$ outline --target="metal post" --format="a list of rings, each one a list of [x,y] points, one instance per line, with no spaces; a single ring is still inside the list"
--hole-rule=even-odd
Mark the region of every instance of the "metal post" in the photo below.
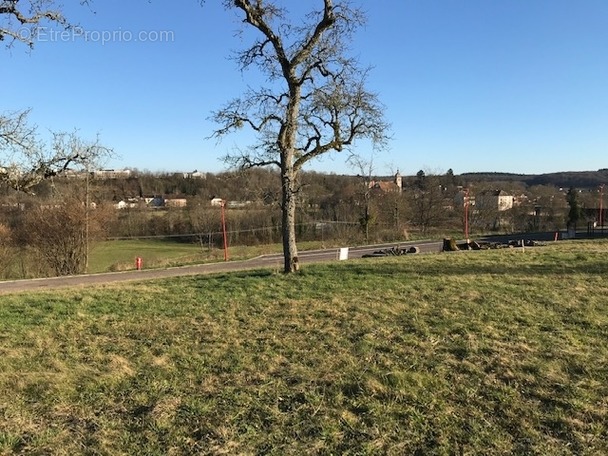
[[[224,261],[228,261],[228,248],[227,233],[226,229],[225,212],[226,201],[222,199],[221,206],[221,217],[223,234],[224,256]]]
[[[89,165],[87,160],[85,171],[86,173],[85,180],[86,178],[85,214],[85,263],[84,267],[85,273],[89,272],[90,237],[90,193],[89,170]]]
[[[599,186],[600,193],[599,200],[599,215],[598,219],[600,230],[601,228],[603,233],[603,230],[604,223],[603,216],[603,195],[604,183]]]
[[[464,206],[465,212],[465,238],[468,245],[469,243],[469,222],[468,218],[469,202],[469,189],[467,188],[465,192]]]

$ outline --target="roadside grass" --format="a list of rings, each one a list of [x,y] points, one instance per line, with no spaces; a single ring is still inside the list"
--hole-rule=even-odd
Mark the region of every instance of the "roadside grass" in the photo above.
[[[104,241],[96,244],[91,252],[89,260],[89,272],[94,273],[135,269],[135,259],[141,256],[146,262],[146,267],[166,262],[177,261],[193,258],[202,258],[201,250],[199,245],[160,240],[120,240],[118,241]]]
[[[135,259],[141,256],[144,268],[157,268],[218,261],[224,260],[224,253],[222,249],[212,248],[213,249],[203,248],[197,244],[163,240],[112,240],[98,243],[90,254],[89,267],[89,273],[95,273],[131,270],[135,269]],[[279,253],[283,250],[281,244],[270,244],[266,245],[246,246],[229,246],[229,258],[235,260],[241,260],[267,254]],[[321,242],[307,242],[300,245],[301,250],[326,248],[335,246],[325,244]]]
[[[587,455],[608,455],[608,245],[606,241],[559,242],[545,247],[398,257],[306,266],[301,275],[289,276],[263,271],[183,278],[33,294],[4,295],[0,307],[0,454],[240,454]]]

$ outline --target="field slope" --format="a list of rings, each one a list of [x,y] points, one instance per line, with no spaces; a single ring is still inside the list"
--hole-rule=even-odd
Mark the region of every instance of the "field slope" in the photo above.
[[[302,274],[288,277],[265,271],[177,279],[39,294],[4,295],[0,304],[0,454],[185,454],[381,454],[446,455],[451,454],[608,455],[608,242],[564,242],[534,249],[452,253],[307,266]]]

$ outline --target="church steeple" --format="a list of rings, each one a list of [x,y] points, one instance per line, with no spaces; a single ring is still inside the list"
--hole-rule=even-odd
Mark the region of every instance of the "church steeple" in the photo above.
[[[399,191],[402,191],[402,177],[398,169],[396,175],[395,173],[395,178],[394,182],[399,189]]]

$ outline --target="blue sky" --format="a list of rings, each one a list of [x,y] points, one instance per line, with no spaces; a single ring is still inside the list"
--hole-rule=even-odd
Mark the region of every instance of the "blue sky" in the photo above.
[[[456,174],[471,171],[538,173],[574,170],[595,170],[608,167],[608,2],[604,0],[377,0],[363,3],[369,22],[358,33],[351,49],[363,64],[373,66],[368,88],[378,93],[392,127],[391,149],[374,157],[376,172],[382,174],[398,169],[403,173],[444,172],[451,167]],[[32,108],[32,119],[42,131],[78,129],[82,137],[93,138],[98,132],[103,142],[116,150],[117,157],[105,165],[109,167],[159,171],[190,171],[194,169],[216,172],[226,168],[219,158],[235,147],[246,147],[251,138],[248,134],[225,138],[221,143],[207,139],[215,126],[207,120],[211,112],[258,81],[255,74],[241,73],[227,56],[249,42],[234,35],[239,25],[235,13],[223,10],[220,0],[207,0],[202,8],[196,0],[165,1],[153,0],[96,0],[90,10],[70,0],[65,13],[87,31],[90,40],[50,34],[50,29],[41,35],[32,53],[20,45],[1,51],[0,111]],[[352,173],[343,155],[335,154],[312,163],[309,169],[340,173]],[[356,149],[362,156],[371,154],[367,143]],[[321,0],[304,0],[300,6],[319,6]],[[142,32],[149,40],[138,40]]]

